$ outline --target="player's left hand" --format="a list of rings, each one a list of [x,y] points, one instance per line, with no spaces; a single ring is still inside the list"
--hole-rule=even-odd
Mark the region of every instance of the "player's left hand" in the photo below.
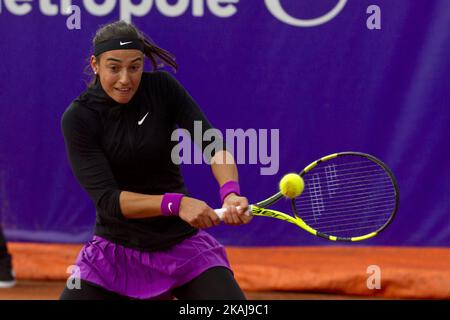
[[[224,215],[223,220],[226,224],[235,226],[249,223],[253,217],[250,215],[246,214],[249,205],[248,201],[246,197],[239,196],[234,193],[230,193],[225,199],[222,207],[227,209]],[[238,211],[237,207],[240,207]]]

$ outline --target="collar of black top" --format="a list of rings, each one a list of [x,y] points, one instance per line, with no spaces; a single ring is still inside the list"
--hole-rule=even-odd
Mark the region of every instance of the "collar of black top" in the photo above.
[[[101,42],[95,45],[94,51],[94,55],[97,56],[107,51],[115,50],[132,49],[137,49],[144,53],[144,45],[141,39],[133,38],[119,38],[117,39],[113,39]]]

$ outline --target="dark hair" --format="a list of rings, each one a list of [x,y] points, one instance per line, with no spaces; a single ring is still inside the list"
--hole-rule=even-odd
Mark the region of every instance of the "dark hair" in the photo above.
[[[170,66],[176,73],[178,66],[175,60],[175,56],[169,52],[155,45],[155,43],[145,34],[139,30],[132,24],[122,20],[118,21],[101,26],[97,31],[92,41],[93,47],[100,42],[107,41],[112,39],[127,38],[138,38],[144,43],[144,53],[150,61],[154,70],[164,67],[166,65]],[[92,77],[91,81],[88,85],[91,86],[96,83],[98,77],[93,74],[89,64],[85,69],[85,73]],[[98,63],[100,60],[100,55],[96,57]]]

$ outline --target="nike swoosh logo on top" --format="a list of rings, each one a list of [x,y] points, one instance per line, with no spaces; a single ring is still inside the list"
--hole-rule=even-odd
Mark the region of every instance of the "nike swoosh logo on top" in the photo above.
[[[120,44],[121,46],[132,43],[132,41],[126,42],[124,42],[120,41]]]
[[[142,125],[142,124],[149,113],[148,111],[145,116],[140,120],[138,121],[138,125]]]
[[[171,201],[168,205],[168,208],[171,213],[173,213],[171,208],[172,204],[172,203]]]

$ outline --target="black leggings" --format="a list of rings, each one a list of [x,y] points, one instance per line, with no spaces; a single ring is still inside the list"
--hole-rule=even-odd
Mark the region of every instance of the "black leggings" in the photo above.
[[[172,290],[171,295],[180,300],[246,300],[245,295],[235,280],[230,270],[223,267],[214,267],[204,272],[196,278],[185,284]],[[81,289],[71,289],[65,288],[60,297],[61,300],[129,300],[129,298],[107,290],[85,281],[81,280]],[[158,299],[169,298],[161,296],[154,299]]]
[[[6,240],[3,234],[2,226],[0,224],[0,258],[9,257],[8,250],[7,252]]]

